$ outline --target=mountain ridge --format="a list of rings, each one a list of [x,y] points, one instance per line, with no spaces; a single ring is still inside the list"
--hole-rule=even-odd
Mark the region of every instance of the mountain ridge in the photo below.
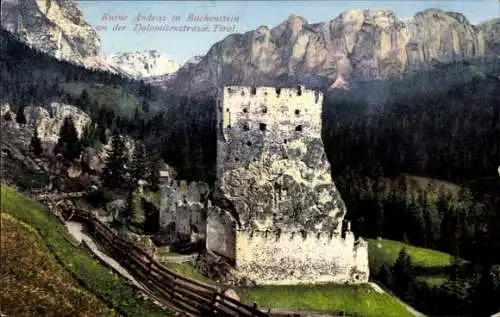
[[[473,26],[463,14],[435,9],[427,9],[404,21],[399,19],[392,10],[370,10],[352,9],[327,22],[308,24],[304,18],[294,15],[272,28],[265,26],[244,33],[232,34],[213,45],[197,64],[184,66],[168,80],[162,83],[164,87],[185,93],[201,92],[210,93],[219,85],[270,85],[281,86],[301,84],[323,89],[334,88],[334,83],[341,84],[348,82],[388,78],[412,70],[431,68],[438,63],[454,61],[479,56],[499,54],[500,50],[497,39],[499,32],[500,19],[495,19]]]

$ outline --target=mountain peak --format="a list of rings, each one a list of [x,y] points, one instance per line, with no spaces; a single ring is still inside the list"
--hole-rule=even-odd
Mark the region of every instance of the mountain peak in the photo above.
[[[146,77],[168,75],[174,73],[181,67],[181,63],[174,59],[154,49],[150,50],[146,50],[126,53],[119,53],[111,54],[107,59],[108,63],[121,72],[130,76],[140,78]]]
[[[24,42],[58,58],[78,63],[82,63],[86,57],[95,56],[100,53],[100,40],[97,34],[88,23],[84,21],[83,14],[74,1],[46,1],[24,0],[22,1],[2,1],[1,23],[3,28],[16,35]]]

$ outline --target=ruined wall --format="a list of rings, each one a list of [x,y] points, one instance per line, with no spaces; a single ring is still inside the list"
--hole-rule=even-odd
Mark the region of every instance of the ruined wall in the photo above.
[[[218,207],[214,205],[209,211],[207,220],[206,237],[206,248],[212,251],[229,259],[234,261],[236,254],[236,223],[229,215]]]
[[[329,166],[321,137],[321,116],[323,95],[319,92],[305,89],[304,87],[276,89],[272,87],[226,87],[220,91],[218,105],[217,179],[214,189],[215,204],[229,210],[243,228],[264,230],[277,228],[293,230],[333,230],[345,215],[345,206],[331,178]]]
[[[367,243],[361,239],[355,243],[353,232],[347,231],[343,239],[338,231],[309,233],[303,232],[236,231],[236,260],[235,275],[252,280],[259,284],[288,284],[329,282],[338,283],[367,283],[369,275],[367,249]]]
[[[208,183],[200,182],[194,182],[188,183],[184,180],[178,181],[173,180],[168,183],[161,185],[160,212],[160,228],[166,228],[175,223],[175,234],[180,239],[186,239],[194,234],[197,236],[197,239],[204,239],[206,232],[206,210],[207,196],[209,189]]]

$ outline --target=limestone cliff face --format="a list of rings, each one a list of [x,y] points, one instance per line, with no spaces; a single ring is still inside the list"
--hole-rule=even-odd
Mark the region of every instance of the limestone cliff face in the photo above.
[[[2,11],[1,18],[2,27],[11,32],[19,36],[25,42],[37,48],[58,58],[67,60],[78,63],[82,63],[85,58],[99,54],[100,50],[100,40],[97,34],[88,23],[85,22],[81,11],[73,1],[67,0],[4,0],[1,7]]]
[[[483,41],[485,48],[485,53],[491,55],[500,55],[500,17],[480,24],[476,27],[479,35],[478,38]]]
[[[274,28],[263,26],[255,30],[242,34],[232,34],[214,45],[197,64],[185,65],[166,86],[185,92],[208,92],[221,85],[255,85],[284,86],[300,84],[326,89],[336,82],[378,79],[387,77],[411,70],[432,66],[435,61],[443,62],[487,54],[490,54],[498,48],[498,21],[484,24],[475,29],[462,14],[431,9],[418,13],[409,21],[404,22],[398,19],[392,11],[375,11],[356,9],[345,12],[334,19],[325,23],[309,24],[302,18],[293,16]]]
[[[26,119],[28,125],[36,129],[42,144],[49,152],[57,142],[59,138],[59,133],[64,121],[65,117],[71,117],[75,125],[75,127],[79,137],[82,135],[83,129],[86,123],[90,121],[89,116],[77,107],[70,105],[54,102],[49,105],[48,109],[36,106],[25,107],[24,112]]]
[[[273,87],[258,87],[253,93],[249,87],[229,87],[224,89],[219,111],[219,131],[217,155],[217,179],[214,189],[214,204],[232,214],[240,229],[251,230],[282,230],[331,231],[338,230],[346,211],[345,206],[330,176],[330,166],[326,158],[321,137],[321,121],[322,95],[309,90],[293,89],[282,89],[277,92]]]

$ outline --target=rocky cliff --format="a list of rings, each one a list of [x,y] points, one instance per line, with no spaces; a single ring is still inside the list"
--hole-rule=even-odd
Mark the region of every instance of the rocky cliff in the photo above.
[[[3,28],[17,35],[25,42],[34,47],[50,54],[58,58],[67,60],[78,63],[82,63],[85,58],[99,54],[100,50],[100,40],[97,34],[88,23],[85,22],[81,11],[73,1],[35,0],[6,0],[2,2],[1,24]]]
[[[500,18],[491,20],[482,23],[477,26],[477,30],[479,35],[479,38],[482,39],[485,47],[485,53],[491,55],[500,55]]]
[[[488,54],[498,54],[498,21],[490,21],[475,27],[461,14],[433,9],[429,9],[419,13],[408,21],[399,20],[392,11],[377,11],[354,9],[346,12],[334,19],[325,23],[309,24],[302,17],[292,16],[274,28],[263,26],[243,34],[233,34],[212,46],[208,52],[197,64],[185,64],[165,86],[183,92],[214,92],[216,87],[222,85],[281,85],[285,86],[299,84],[321,88],[327,88],[333,86],[344,86],[345,82],[370,80],[389,77],[406,71],[431,67],[437,62],[444,62]]]

